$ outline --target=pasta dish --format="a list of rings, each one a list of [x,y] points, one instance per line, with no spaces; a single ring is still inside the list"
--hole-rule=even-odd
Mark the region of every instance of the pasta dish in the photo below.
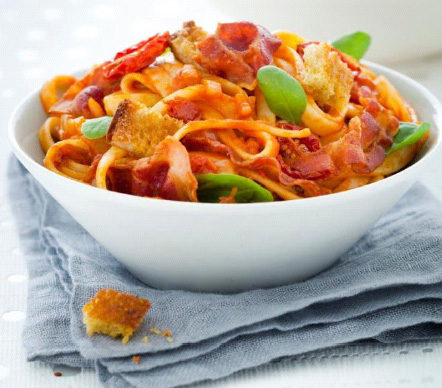
[[[45,84],[41,91],[41,100],[48,117],[39,131],[39,140],[45,155],[44,163],[47,168],[65,177],[103,189],[139,196],[180,201],[223,203],[243,203],[301,199],[349,190],[381,180],[408,166],[429,136],[429,123],[419,121],[415,112],[384,75],[377,75],[359,61],[371,43],[369,35],[360,31],[329,43],[307,40],[294,33],[283,31],[271,33],[264,28],[249,22],[219,24],[214,35],[188,21],[178,32],[158,34],[117,53],[113,59],[95,66],[81,79],[64,75],[57,76]]]

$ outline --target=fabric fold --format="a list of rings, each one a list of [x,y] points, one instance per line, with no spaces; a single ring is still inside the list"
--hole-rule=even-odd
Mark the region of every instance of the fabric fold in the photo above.
[[[442,216],[439,203],[422,185],[416,185],[354,246],[331,268],[306,281],[278,288],[253,290],[232,295],[198,293],[172,290],[167,291],[154,289],[137,280],[59,206],[14,158],[10,161],[8,178],[10,197],[29,271],[28,311],[23,337],[28,359],[76,366],[95,367],[102,382],[109,387],[118,388],[153,386],[160,388],[172,387],[225,377],[243,369],[256,367],[282,357],[297,355],[362,340],[369,340],[390,343],[414,339],[440,338],[442,322]],[[82,319],[82,307],[100,288],[111,288],[148,298],[153,303],[147,319],[128,344],[100,335],[87,337]],[[152,327],[169,330],[174,334],[172,343],[148,331]],[[137,364],[132,362],[131,355],[140,355],[141,361]],[[150,338],[147,343],[141,340],[146,335]]]

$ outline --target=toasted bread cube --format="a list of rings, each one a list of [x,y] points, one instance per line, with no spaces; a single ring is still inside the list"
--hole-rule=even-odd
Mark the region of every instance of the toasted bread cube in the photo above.
[[[201,69],[200,65],[196,63],[194,59],[198,52],[195,44],[209,36],[203,29],[195,25],[196,22],[190,21],[183,24],[183,29],[177,32],[170,37],[169,43],[172,51],[175,57],[181,62],[185,64],[191,64],[195,66],[199,69]]]
[[[182,121],[173,118],[168,115],[163,115],[158,112],[152,112],[151,109],[136,101],[129,99],[125,99],[119,104],[109,128],[107,135],[107,140],[112,144],[128,151],[139,157],[144,157],[152,155],[157,144],[158,144],[169,135],[173,135],[180,128],[184,125]]]
[[[354,77],[352,72],[346,64],[341,59],[338,53],[332,50],[332,47],[328,44],[324,42],[318,44],[311,44],[305,47],[304,56],[305,69],[300,74],[302,84],[308,93],[310,93],[321,108],[333,108],[339,111],[344,108],[349,103],[351,89],[353,84]]]
[[[127,293],[123,293],[112,289],[101,289],[83,308],[83,321],[86,326],[89,337],[95,333],[101,333],[116,338],[122,335],[123,339],[123,343],[127,343],[132,334],[139,328],[143,319],[151,305],[150,301]]]

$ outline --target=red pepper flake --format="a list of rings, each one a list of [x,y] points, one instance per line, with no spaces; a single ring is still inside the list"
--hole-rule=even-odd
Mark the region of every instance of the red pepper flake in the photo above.
[[[139,364],[141,360],[141,357],[139,356],[133,356],[132,359],[133,362],[137,364]]]
[[[164,329],[162,333],[164,335],[162,336],[168,337],[172,337],[172,335],[171,331]]]
[[[154,62],[156,58],[164,52],[168,46],[169,33],[167,32],[161,35],[156,35],[147,39],[116,54],[114,61],[105,63],[102,68],[103,70],[103,78],[111,80],[115,80],[122,77],[127,74],[132,72],[136,72],[148,66]]]
[[[54,376],[58,377],[62,377],[63,376],[61,372],[54,372]]]

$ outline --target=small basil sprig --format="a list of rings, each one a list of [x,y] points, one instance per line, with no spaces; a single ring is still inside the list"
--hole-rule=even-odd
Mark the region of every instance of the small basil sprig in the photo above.
[[[162,57],[163,57],[170,53],[171,51],[170,47],[167,47],[164,52],[159,56]]]
[[[237,188],[237,192],[235,196],[235,201],[238,203],[265,202],[273,201],[273,197],[270,192],[252,180],[235,174],[198,174],[196,177],[198,181],[197,197],[200,202],[214,203],[218,203],[221,197],[229,196],[234,188]]]
[[[332,42],[332,46],[343,53],[347,54],[353,57],[358,60],[362,58],[368,49],[371,42],[371,38],[369,34],[365,32],[358,31],[354,33],[344,36]]]
[[[419,124],[408,122],[400,122],[399,126],[399,130],[393,139],[393,144],[386,152],[387,155],[402,148],[406,146],[411,145],[419,141],[423,136],[427,134],[430,129],[430,125],[428,122],[424,122],[419,125]]]
[[[307,105],[307,98],[304,90],[299,82],[285,71],[274,66],[265,66],[260,68],[257,74],[257,78],[258,84],[271,111],[281,118],[291,123],[299,124]]]
[[[113,117],[111,116],[104,116],[98,118],[86,120],[82,125],[81,130],[82,134],[86,137],[90,139],[95,139],[100,138],[106,135],[108,129]]]

